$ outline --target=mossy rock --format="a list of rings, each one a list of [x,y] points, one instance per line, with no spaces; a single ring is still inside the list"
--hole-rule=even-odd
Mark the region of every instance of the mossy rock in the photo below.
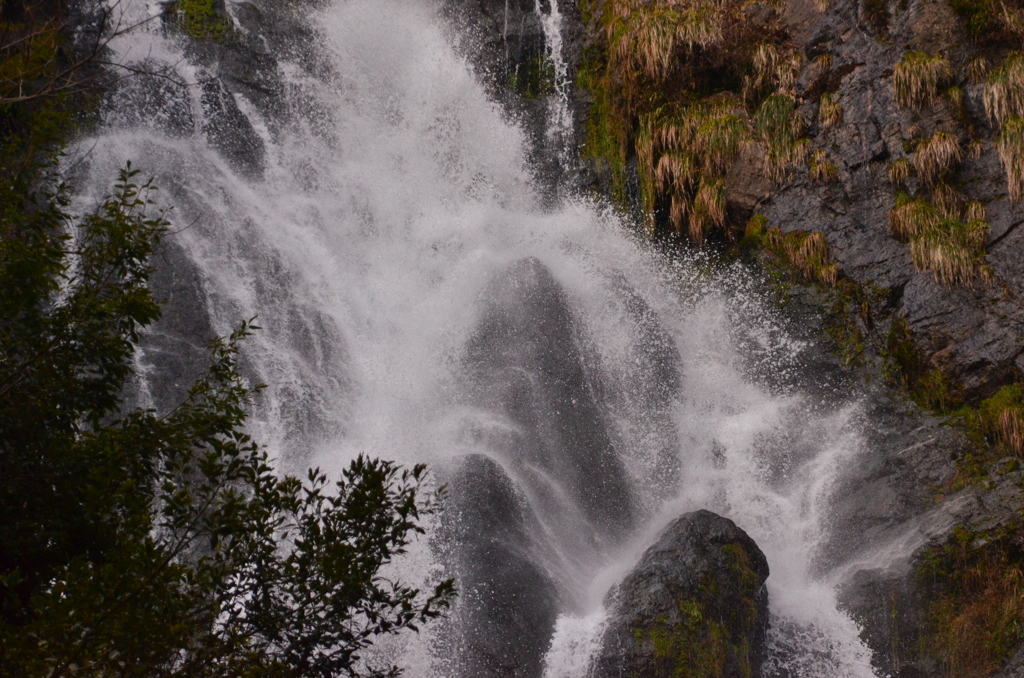
[[[607,601],[611,614],[599,654],[591,668],[591,678],[619,677],[660,678],[683,676],[694,678],[749,678],[760,674],[768,623],[768,596],[764,584],[769,572],[766,558],[751,538],[729,520],[706,510],[684,515],[669,526]]]

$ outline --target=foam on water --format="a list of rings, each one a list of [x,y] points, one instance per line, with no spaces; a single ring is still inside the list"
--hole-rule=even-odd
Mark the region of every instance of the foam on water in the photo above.
[[[312,17],[326,68],[282,62],[290,99],[306,106],[279,120],[261,119],[255,107],[235,97],[268,149],[263,179],[244,179],[203,137],[199,95],[190,87],[195,133],[173,136],[119,113],[128,103],[109,106],[104,132],[80,145],[90,151],[79,177],[79,206],[103,196],[116,169],[128,160],[157,179],[176,234],[170,238],[198,268],[215,331],[227,333],[239,320],[257,315],[264,330],[247,346],[247,363],[269,388],[254,417],[253,430],[288,468],[314,463],[335,474],[358,452],[409,462],[441,463],[480,449],[467,434],[468,420],[483,428],[509,425],[460,404],[461,356],[478,318],[479,296],[493,276],[524,256],[542,260],[565,290],[591,359],[609,391],[607,415],[644,519],[625,545],[599,555],[563,584],[573,605],[560,616],[546,660],[545,678],[583,677],[605,619],[602,600],[671,519],[686,511],[704,507],[732,518],[754,538],[769,558],[772,620],[770,674],[820,678],[873,676],[857,627],[837,608],[832,582],[812,577],[810,566],[826,525],[830,489],[844,460],[860,451],[853,406],[827,412],[797,393],[785,393],[751,378],[749,344],[755,343],[768,371],[789,369],[801,346],[786,338],[748,273],[738,268],[711,273],[706,261],[666,261],[609,212],[586,200],[570,201],[553,211],[542,210],[524,159],[524,136],[485,95],[466,62],[448,45],[432,4],[413,0],[338,0]],[[656,433],[644,404],[628,397],[640,359],[622,290],[624,286],[644,300],[676,345],[682,358],[683,394],[670,407],[679,475],[667,474],[650,441]],[[180,46],[152,27],[127,37],[116,46],[123,58],[170,63],[185,82],[199,82],[202,68],[182,59]],[[430,633],[383,644],[380,651],[420,676],[441,675]],[[409,581],[425,581],[441,575],[430,548],[423,542],[394,569]],[[558,3],[543,12],[553,57],[560,54]],[[127,10],[141,17],[157,12],[159,3],[134,3]],[[566,80],[560,55],[555,61],[558,83]]]

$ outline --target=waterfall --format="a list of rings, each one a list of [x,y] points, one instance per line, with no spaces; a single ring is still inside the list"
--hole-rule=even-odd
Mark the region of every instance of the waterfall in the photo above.
[[[546,58],[550,62],[554,76],[554,100],[548,116],[547,134],[550,147],[557,149],[559,160],[563,167],[569,167],[572,162],[571,155],[573,151],[569,146],[571,142],[573,121],[569,103],[569,87],[571,87],[569,68],[564,52],[563,32],[564,28],[563,19],[558,0],[548,0],[546,12],[542,0],[535,0],[535,11],[539,18],[544,32],[546,47]]]
[[[162,78],[128,79],[109,96],[98,133],[81,141],[71,173],[80,207],[105,194],[116,169],[126,161],[155,178],[172,230],[158,259],[157,297],[167,300],[164,320],[148,335],[141,358],[150,405],[169,407],[201,363],[203,340],[255,315],[262,330],[246,347],[245,367],[252,380],[267,383],[250,426],[286,471],[317,465],[336,474],[357,453],[428,464],[436,481],[449,487],[449,506],[393,573],[421,583],[454,572],[463,592],[450,620],[376,649],[417,676],[483,676],[487,657],[519,662],[523,675],[582,678],[605,618],[602,600],[668,522],[683,512],[703,507],[730,517],[756,540],[769,558],[772,623],[769,675],[832,678],[874,675],[856,625],[836,607],[834,580],[813,570],[816,549],[826,536],[829,491],[845,461],[861,452],[857,403],[824,405],[771,377],[800,368],[803,345],[787,335],[775,308],[743,265],[713,266],[698,255],[669,259],[634,234],[606,207],[581,197],[544,210],[525,159],[523,134],[485,94],[466,62],[448,44],[435,7],[426,0],[336,0],[300,16],[293,30],[273,17],[274,37],[256,39],[252,5],[228,3],[238,33],[267,48],[260,66],[226,73],[212,65],[219,47],[187,47],[151,23],[113,46],[123,61],[170,66],[184,87]],[[556,1],[543,14],[551,57],[564,87]],[[129,5],[136,20],[162,11],[159,2]]]

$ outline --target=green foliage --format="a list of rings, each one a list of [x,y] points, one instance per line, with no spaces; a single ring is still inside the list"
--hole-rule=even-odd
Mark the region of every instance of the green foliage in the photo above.
[[[515,66],[508,75],[508,88],[527,98],[539,98],[551,95],[555,89],[555,81],[556,77],[554,67],[544,55],[537,55]]]
[[[758,618],[756,598],[762,581],[754,570],[748,552],[738,544],[726,544],[721,547],[729,561],[728,566],[738,585],[737,594],[724,614],[710,616],[707,611],[709,601],[720,600],[719,589],[714,576],[707,573],[701,580],[698,596],[690,598],[681,597],[676,600],[677,609],[670,619],[666,616],[647,626],[634,629],[633,636],[637,642],[653,649],[656,676],[715,678],[733,674],[728,670],[734,666],[742,676],[752,676],[749,639],[755,630]]]
[[[753,135],[752,116],[765,97],[783,94],[791,99],[801,61],[796,51],[785,44],[784,30],[771,13],[751,12],[747,3],[686,0],[652,3],[639,0],[613,0],[603,3],[586,3],[583,12],[603,29],[602,41],[588,50],[577,82],[590,93],[593,103],[589,114],[587,154],[609,176],[617,203],[625,196],[625,169],[633,152],[637,157],[640,199],[650,233],[660,226],[669,226],[677,233],[686,232],[693,243],[700,245],[713,230],[734,238],[726,229],[724,176],[744,143],[760,141],[772,158],[765,166],[777,178],[779,165],[801,161],[806,145],[797,141],[782,149],[777,139]],[[791,107],[784,132],[798,130],[800,121]]]
[[[194,39],[219,42],[224,40],[229,34],[232,27],[230,20],[223,16],[217,11],[216,0],[176,0],[169,8],[170,13],[184,32]]]
[[[954,678],[982,678],[994,672],[1024,637],[1024,559],[1013,527],[994,534],[976,534],[958,526],[945,544],[929,549],[917,570],[917,578],[931,594],[926,613],[922,649],[940,661],[944,674]]]
[[[838,280],[838,265],[831,262],[828,244],[824,235],[819,232],[793,231],[785,234],[777,227],[770,227],[765,234],[765,246],[776,254],[785,257],[786,261],[798,271],[804,282],[817,282],[826,286],[834,287]]]
[[[131,166],[121,172],[113,193],[93,212],[75,220],[67,211],[66,189],[54,182],[52,164],[40,150],[41,161],[6,167],[0,190],[0,674],[15,676],[287,676],[394,675],[395,668],[361,666],[358,656],[379,635],[411,629],[443,612],[454,593],[449,580],[426,593],[381,577],[380,572],[422,530],[418,521],[437,507],[421,490],[426,472],[421,465],[405,471],[387,461],[356,459],[333,488],[317,469],[304,480],[275,474],[264,451],[244,432],[246,406],[252,392],[237,370],[239,344],[255,327],[245,322],[228,340],[214,340],[210,367],[181,405],[163,417],[152,411],[122,411],[121,392],[131,374],[138,333],[160,313],[148,288],[150,254],[167,226],[161,215],[149,216],[151,183],[137,185]]]
[[[786,168],[791,164],[797,164],[805,161],[809,147],[808,141],[799,139],[803,132],[803,120],[797,112],[795,99],[787,94],[775,94],[766,98],[754,115],[753,126],[755,136],[765,148],[764,172],[773,181],[781,181],[784,177]]]
[[[991,0],[951,0],[951,6],[961,20],[961,24],[969,37],[976,40],[985,36],[987,32],[994,30],[1000,27],[998,8]]]

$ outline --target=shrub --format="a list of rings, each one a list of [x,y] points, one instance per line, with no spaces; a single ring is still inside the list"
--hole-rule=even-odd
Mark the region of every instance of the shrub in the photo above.
[[[1012,534],[976,535],[958,527],[945,545],[931,549],[918,570],[918,577],[937,591],[927,610],[924,643],[926,648],[939,657],[942,663],[943,674],[960,678],[984,678],[992,674],[1019,643],[1024,622],[1024,569],[1019,545]]]
[[[949,62],[941,56],[931,57],[926,52],[912,51],[906,54],[901,62],[894,67],[893,81],[897,104],[904,107],[919,109],[931,103],[937,96],[940,85],[949,80],[952,74]]]

